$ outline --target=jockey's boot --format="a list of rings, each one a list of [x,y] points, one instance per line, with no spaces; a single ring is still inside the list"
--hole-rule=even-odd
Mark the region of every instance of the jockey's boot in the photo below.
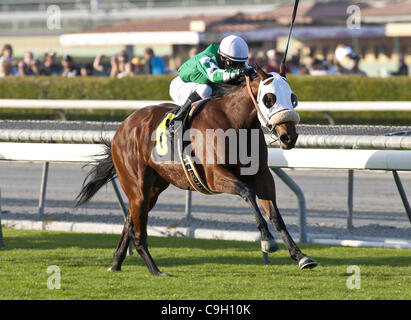
[[[181,127],[183,125],[187,115],[187,113],[190,109],[192,104],[193,103],[202,99],[200,95],[196,92],[193,92],[186,101],[180,108],[173,119],[171,121],[168,130],[170,136],[173,136]]]

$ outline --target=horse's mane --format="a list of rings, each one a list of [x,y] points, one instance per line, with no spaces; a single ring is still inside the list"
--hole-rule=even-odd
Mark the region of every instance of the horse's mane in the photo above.
[[[242,80],[238,80],[234,82],[226,83],[221,83],[213,86],[213,89],[212,98],[221,98],[226,96],[237,91],[241,88],[245,86],[245,78],[240,79]]]
[[[217,84],[214,85],[213,88],[212,98],[221,98],[233,93],[237,91],[246,86],[246,84],[245,77],[241,77],[237,79],[230,82]],[[251,81],[257,78],[258,77],[257,73],[254,73],[251,77]]]

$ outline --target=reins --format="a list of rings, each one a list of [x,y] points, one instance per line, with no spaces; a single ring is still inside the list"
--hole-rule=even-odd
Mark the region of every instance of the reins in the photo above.
[[[275,134],[274,131],[274,126],[268,122],[264,116],[259,108],[256,100],[252,92],[251,85],[250,77],[249,76],[245,76],[246,84],[247,89],[250,97],[253,103],[254,107],[257,111],[257,112],[264,121],[265,125],[269,130],[270,132],[270,136],[272,139],[273,140],[269,143],[270,145],[278,141],[278,139]]]
[[[258,107],[257,101],[256,100],[252,92],[250,81],[250,77],[246,75],[245,77],[247,89],[254,106],[257,111],[257,112],[263,120],[265,125],[270,131],[270,133],[271,137],[275,137],[272,142],[269,143],[271,144],[274,142],[278,141],[278,139],[275,134],[274,131],[274,126],[270,124],[266,118],[263,115],[261,111]],[[281,65],[280,66],[280,75],[285,78],[286,76],[286,64],[285,66],[287,54],[293,27],[295,20],[298,8],[299,0],[295,0],[292,16],[290,28],[289,32],[286,46]]]
[[[250,77],[249,76],[245,76],[246,84],[247,89],[250,97],[253,103],[254,107],[260,116],[264,121],[265,126],[269,129],[272,134],[274,128],[273,127],[267,120],[263,115],[261,111],[258,106],[257,102],[252,92],[251,85]]]

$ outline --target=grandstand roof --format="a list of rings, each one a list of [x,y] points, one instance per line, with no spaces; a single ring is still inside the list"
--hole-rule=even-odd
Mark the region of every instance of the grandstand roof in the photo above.
[[[389,16],[411,16],[411,1],[407,0],[409,1],[405,1],[393,3],[387,3],[387,4],[383,6],[373,7],[370,6],[364,9],[361,13],[365,16],[382,16],[380,17]]]
[[[222,17],[216,17],[204,16],[196,16],[173,18],[157,18],[141,20],[119,22],[108,26],[97,28],[84,30],[78,33],[96,33],[119,32],[140,32],[173,31],[190,31],[190,25],[191,21],[201,20],[208,24],[218,22],[216,21],[221,21]]]
[[[289,24],[291,15],[293,10],[293,5],[280,5],[273,10],[260,13],[240,13],[218,16],[202,15],[198,15],[178,17],[168,17],[119,22],[109,26],[84,30],[80,33],[125,32],[142,32],[175,31],[193,31],[193,21],[201,21],[203,26],[202,32],[214,32],[233,31],[256,30],[267,27],[272,27]],[[324,23],[334,25],[345,25],[347,16],[347,1],[339,2],[322,2],[300,3],[295,22],[296,25],[324,25]],[[375,7],[371,7],[369,4],[361,3],[357,5],[361,8],[361,15],[366,19],[367,17],[392,16],[411,16],[411,2],[408,0],[404,2],[394,3],[387,3],[383,6]]]
[[[90,29],[68,35],[64,38],[66,45],[91,45],[86,42],[109,44],[109,40],[121,45],[121,41],[130,41],[135,44],[146,44],[151,39],[158,43],[168,43],[175,40],[179,44],[197,44],[211,35],[221,35],[229,33],[236,33],[245,37],[261,40],[268,38],[273,38],[287,34],[287,30],[293,9],[293,5],[280,5],[273,10],[260,13],[240,13],[221,15],[198,15],[174,17],[167,17],[118,22],[109,26]],[[372,7],[368,4],[362,3],[358,4],[361,10],[362,23],[361,30],[346,30],[347,10],[347,1],[336,2],[300,3],[295,23],[301,30],[295,30],[294,35],[304,38],[327,37],[351,37],[355,31],[355,36],[361,37],[366,36],[385,36],[384,23],[395,21],[405,22],[407,18],[394,20],[392,16],[401,15],[405,17],[411,16],[411,5],[411,0],[406,0],[406,2],[385,4],[378,7]],[[373,20],[366,20],[367,18],[384,16],[384,14],[391,15],[391,20],[379,21],[380,27],[376,26]],[[93,39],[91,35],[102,34],[111,34],[111,36],[101,40]],[[84,34],[83,40],[76,40],[76,34]],[[121,36],[124,40],[117,40],[115,35]],[[367,26],[368,21],[374,26]]]

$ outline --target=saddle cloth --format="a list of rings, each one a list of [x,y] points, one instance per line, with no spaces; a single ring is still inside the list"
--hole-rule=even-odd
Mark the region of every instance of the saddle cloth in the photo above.
[[[212,192],[203,181],[199,175],[191,158],[191,154],[186,154],[184,151],[190,142],[181,140],[185,131],[190,129],[192,121],[196,115],[210,98],[203,99],[192,104],[191,108],[183,124],[183,131],[175,132],[174,136],[170,137],[168,130],[171,121],[175,116],[178,110],[178,107],[165,114],[158,124],[155,133],[155,143],[152,152],[152,157],[156,162],[173,161],[179,161],[182,165],[187,178],[194,189],[199,192],[205,194],[212,194]]]
[[[169,136],[168,131],[171,121],[175,116],[179,109],[180,108],[176,108],[166,113],[157,125],[156,132],[156,139],[155,144],[153,150],[153,154],[155,161],[164,161],[173,159],[174,154],[170,154],[174,151],[174,144],[176,137],[180,139],[179,134],[184,135],[184,131],[190,129],[192,121],[195,116],[210,98],[206,98],[196,102],[192,104],[190,109],[184,121],[183,126],[183,132],[175,132],[174,138]]]

